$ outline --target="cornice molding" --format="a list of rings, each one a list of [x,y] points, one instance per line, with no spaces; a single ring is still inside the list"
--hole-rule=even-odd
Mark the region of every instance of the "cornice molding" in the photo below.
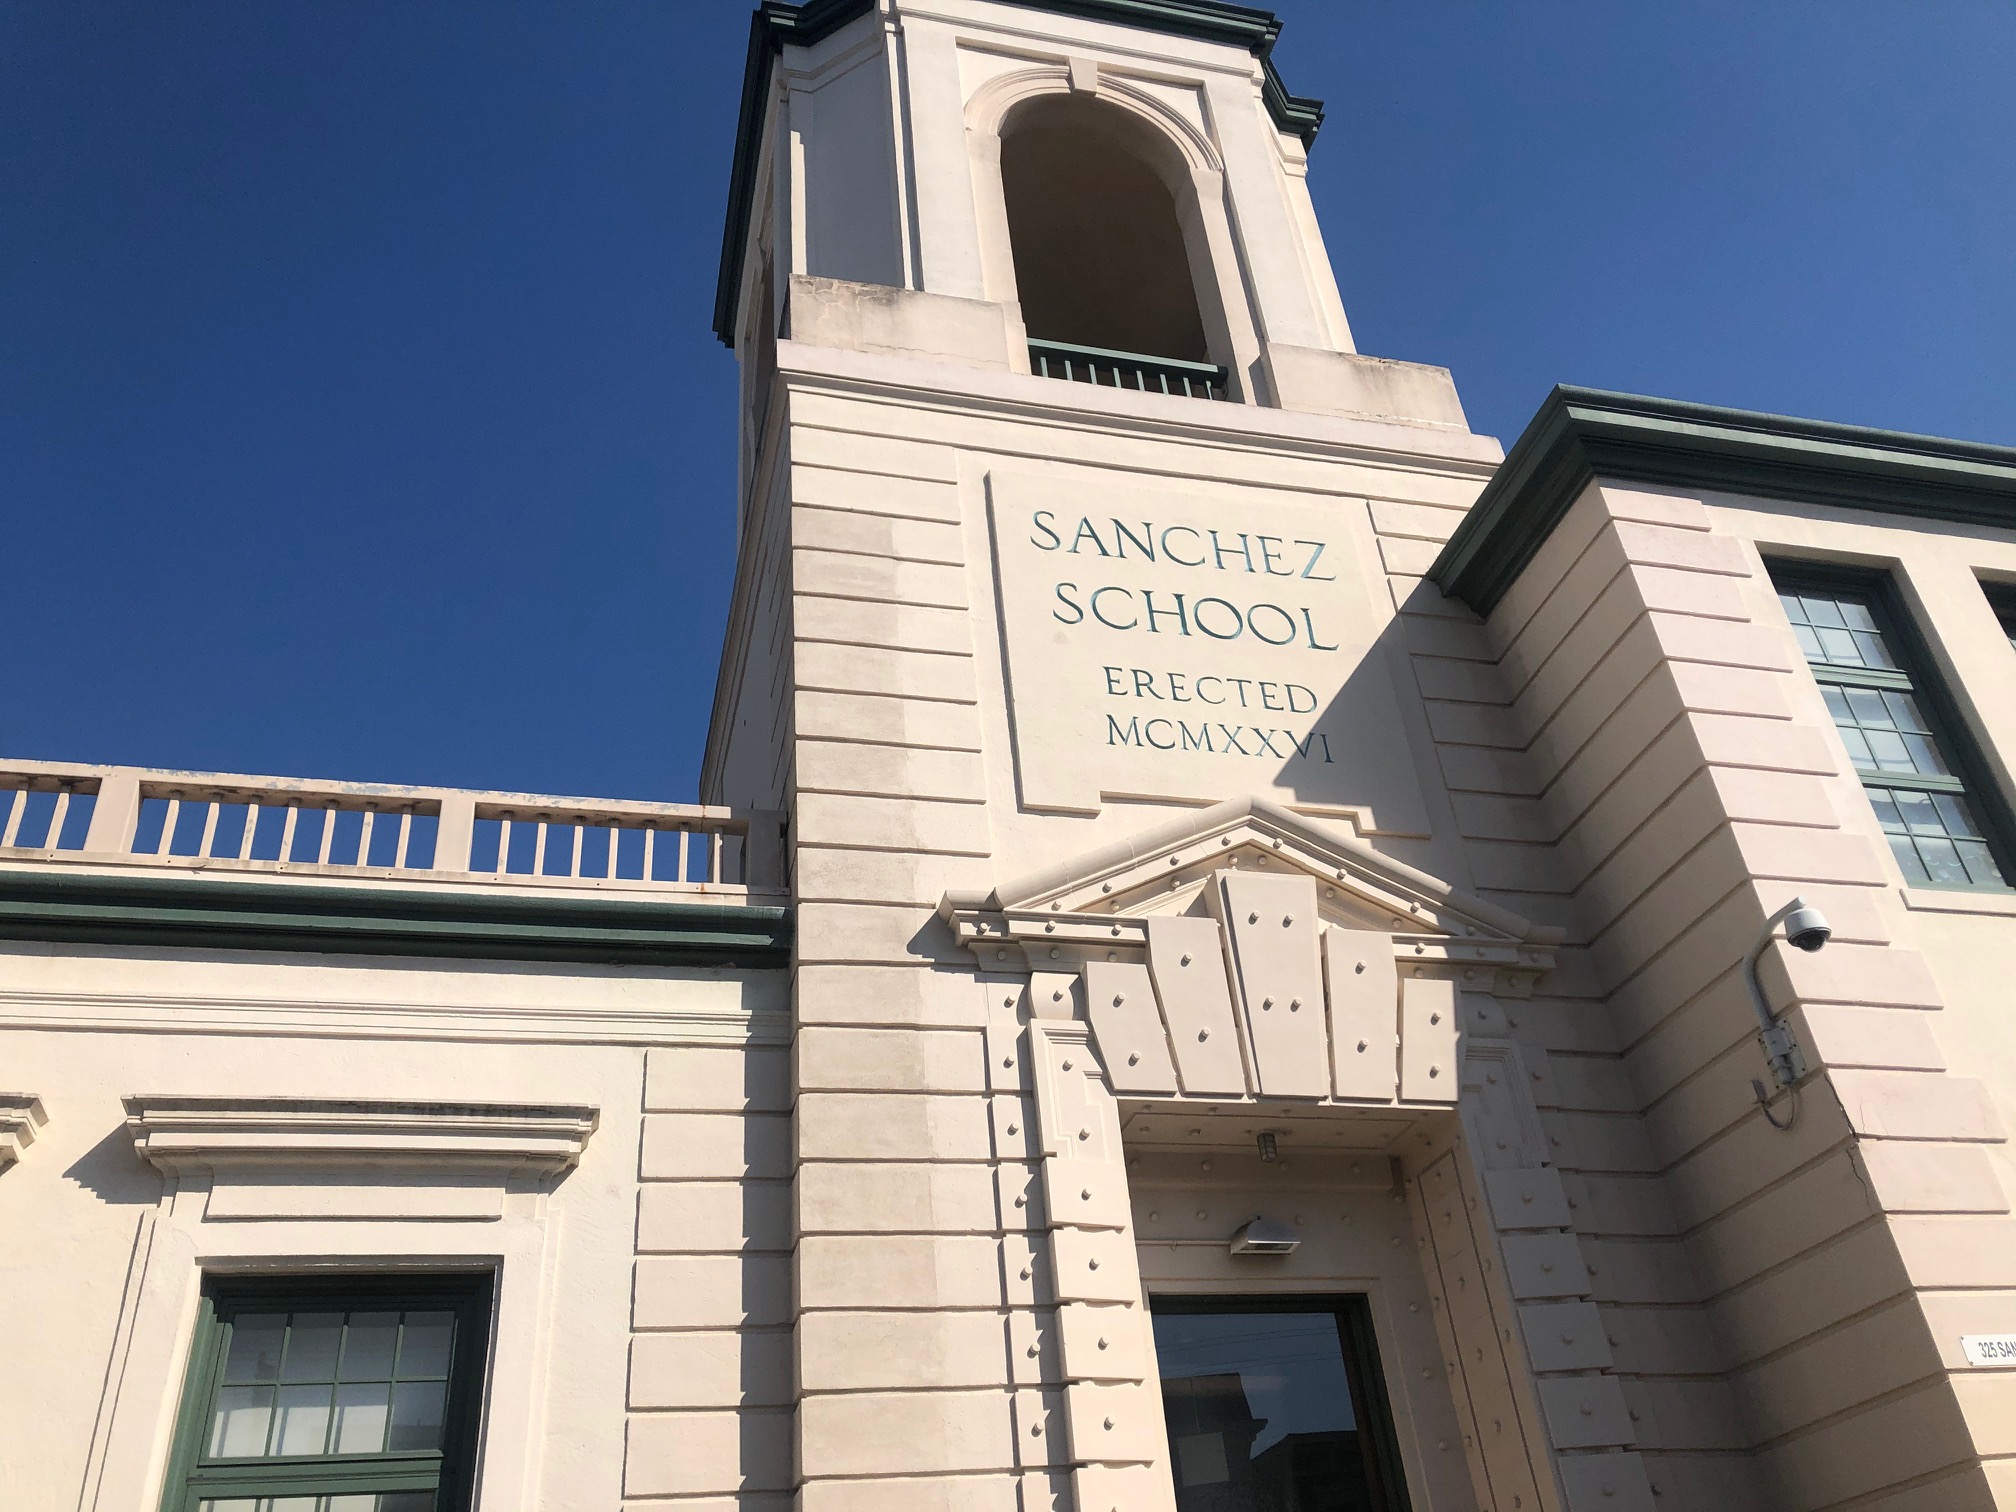
[[[139,1156],[173,1176],[332,1166],[416,1168],[549,1178],[575,1166],[600,1118],[593,1107],[264,1098],[131,1096],[125,1099],[126,1126]]]
[[[189,876],[143,877],[73,874],[38,868],[0,871],[0,939],[112,945],[649,965],[781,968],[790,961],[791,911],[781,906],[719,905],[581,896],[533,896],[231,881]]]
[[[1561,385],[1550,394],[1427,574],[1443,592],[1487,616],[1587,485],[1596,478],[1730,492],[2002,529],[2016,528],[2016,449]]]
[[[779,392],[814,390],[951,413],[1033,420],[1045,425],[1153,440],[1179,439],[1274,456],[1287,454],[1439,474],[1484,483],[1502,463],[1496,439],[1472,433],[1074,384],[1000,370],[949,367],[931,358],[818,346],[789,340],[778,343]],[[1337,496],[1363,497],[1362,486],[1339,484]]]
[[[255,1034],[263,1036],[544,1045],[708,1046],[789,1045],[791,1014],[782,1006],[757,1009],[669,1006],[658,991],[633,1006],[587,1005],[518,999],[472,1003],[140,991],[110,992],[0,988],[0,1030]]]
[[[787,46],[812,46],[845,25],[875,11],[875,0],[763,0],[752,16],[730,180],[728,210],[714,312],[714,330],[724,345],[733,346],[762,131],[770,100],[771,61]],[[1213,0],[1007,0],[1029,8],[1242,47],[1262,64],[1262,100],[1278,130],[1298,136],[1305,148],[1313,144],[1325,114],[1322,100],[1289,94],[1271,57],[1283,23],[1270,12]]]

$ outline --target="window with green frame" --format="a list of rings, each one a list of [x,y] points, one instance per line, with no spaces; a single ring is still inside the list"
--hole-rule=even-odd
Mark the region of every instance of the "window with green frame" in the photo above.
[[[2008,856],[2000,807],[1985,783],[1949,697],[1930,672],[1929,661],[1886,576],[1771,564],[1771,574],[1788,618],[1900,868],[1911,885],[2008,890]]]
[[[2013,649],[2016,649],[2016,585],[1993,584],[1984,586],[1989,600]]]
[[[411,1275],[329,1277],[216,1277],[205,1283],[162,1512],[468,1512],[492,1285],[488,1275]]]

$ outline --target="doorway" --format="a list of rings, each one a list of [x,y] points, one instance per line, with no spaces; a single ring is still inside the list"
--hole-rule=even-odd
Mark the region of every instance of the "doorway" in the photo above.
[[[1350,1295],[1157,1296],[1150,1303],[1178,1512],[1408,1512],[1409,1504],[1366,1297]]]

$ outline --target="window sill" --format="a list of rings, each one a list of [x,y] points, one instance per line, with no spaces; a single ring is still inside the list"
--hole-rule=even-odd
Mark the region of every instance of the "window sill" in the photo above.
[[[2016,917],[2016,892],[1979,890],[1920,888],[1905,886],[1898,889],[1906,907],[1916,911],[1955,913]]]

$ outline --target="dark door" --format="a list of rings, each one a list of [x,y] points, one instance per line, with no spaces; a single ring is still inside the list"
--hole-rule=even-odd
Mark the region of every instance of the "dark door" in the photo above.
[[[1178,1512],[1407,1512],[1408,1503],[1366,1302],[1362,1296],[1220,1297],[1155,1297],[1151,1306]]]

